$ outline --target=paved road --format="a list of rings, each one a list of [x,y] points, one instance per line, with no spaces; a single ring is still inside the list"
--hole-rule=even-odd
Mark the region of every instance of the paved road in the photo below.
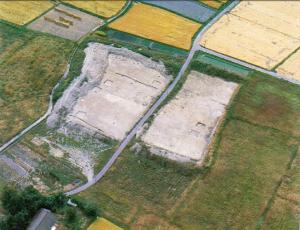
[[[55,85],[55,86],[52,90],[52,91],[49,97],[49,102],[48,109],[45,114],[29,126],[23,130],[18,134],[11,139],[0,147],[0,154],[9,147],[13,144],[28,132],[33,128],[39,124],[49,116],[52,110],[53,106],[53,95],[60,82]],[[68,64],[64,74],[62,78],[64,78],[68,75],[69,71],[70,65]]]
[[[111,167],[118,157],[129,143],[135,136],[137,132],[162,103],[167,97],[174,88],[178,82],[184,74],[191,61],[195,52],[200,49],[198,44],[205,31],[223,15],[227,12],[231,10],[238,2],[233,2],[221,12],[201,30],[195,39],[192,47],[186,60],[175,79],[173,81],[159,98],[146,113],[139,122],[138,122],[121,143],[115,152],[110,159],[98,174],[94,176],[94,178],[89,182],[77,188],[66,193],[68,196],[76,194],[81,192],[87,189],[99,181]]]

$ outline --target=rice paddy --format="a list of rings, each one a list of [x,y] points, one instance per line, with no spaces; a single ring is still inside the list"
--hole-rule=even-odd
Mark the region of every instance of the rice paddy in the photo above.
[[[200,24],[185,18],[179,16],[173,13],[154,7],[144,4],[139,3],[134,5],[126,14],[110,24],[109,27],[121,31],[125,32],[145,38],[163,43],[180,48],[187,50],[191,48],[192,38],[202,25]]]
[[[49,1],[0,1],[0,19],[11,22],[12,23],[20,25],[23,25],[34,19],[52,7],[54,5]]]
[[[93,13],[104,17],[108,18],[116,14],[123,8],[126,3],[126,1],[122,0],[118,1],[63,1],[74,6]]]
[[[300,6],[297,2],[291,1],[287,2],[277,1],[242,1],[229,13],[224,16],[208,30],[200,42],[201,45],[207,48],[218,52],[256,65],[270,70],[296,50],[300,45],[300,18],[299,14]]]

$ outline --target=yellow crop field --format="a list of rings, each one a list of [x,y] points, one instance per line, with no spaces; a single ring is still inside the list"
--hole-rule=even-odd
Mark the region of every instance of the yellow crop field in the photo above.
[[[299,49],[296,53],[292,54],[292,56],[287,59],[283,64],[279,66],[276,70],[279,74],[289,77],[299,80],[300,80],[300,70],[299,66],[300,62],[300,51]]]
[[[118,13],[123,7],[126,3],[126,1],[124,0],[119,0],[99,1],[77,1],[71,0],[73,1],[63,1],[69,4],[73,5],[79,8],[89,11],[93,13],[107,18],[112,16]]]
[[[109,221],[103,218],[100,218],[98,219],[89,226],[87,230],[121,230],[123,229],[115,225]]]
[[[216,9],[220,8],[223,4],[222,2],[215,0],[198,0],[201,2],[206,5],[215,9]]]
[[[188,50],[191,46],[193,36],[198,30],[201,26],[201,24],[195,22],[159,8],[150,6],[145,4],[138,3],[133,5],[133,6],[125,15],[113,22],[109,26],[110,28],[125,32],[153,40],[173,46],[184,49]]]
[[[0,19],[8,21],[17,24],[22,25],[32,20],[40,15],[52,7],[54,5],[49,1],[0,1]]]
[[[242,1],[228,14],[225,15],[206,32],[200,42],[201,45],[207,48],[218,52],[256,65],[267,69],[271,69],[283,60],[300,46],[300,3],[291,1]]]

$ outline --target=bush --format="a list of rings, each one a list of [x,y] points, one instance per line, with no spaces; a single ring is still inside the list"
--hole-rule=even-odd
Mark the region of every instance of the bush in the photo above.
[[[67,199],[65,195],[61,193],[46,197],[30,186],[21,191],[16,190],[15,188],[7,187],[5,188],[1,198],[2,205],[4,209],[5,213],[5,217],[1,220],[0,225],[0,229],[23,230],[24,226],[28,226],[35,214],[42,208],[46,208],[54,212],[62,208],[66,205]]]

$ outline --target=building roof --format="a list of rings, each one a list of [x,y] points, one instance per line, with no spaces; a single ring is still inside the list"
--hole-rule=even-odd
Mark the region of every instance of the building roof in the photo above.
[[[27,230],[53,230],[54,225],[55,227],[56,219],[54,215],[50,210],[46,209],[40,209],[36,215],[34,217],[31,223],[28,227]]]

